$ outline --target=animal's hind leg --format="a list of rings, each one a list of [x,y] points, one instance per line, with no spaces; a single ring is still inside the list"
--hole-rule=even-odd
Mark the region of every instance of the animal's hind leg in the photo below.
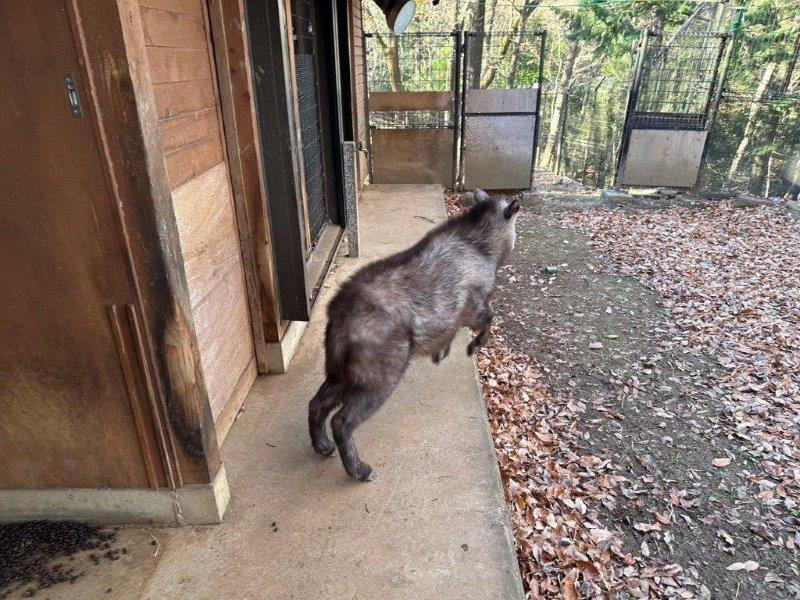
[[[328,437],[325,427],[326,418],[336,407],[340,402],[341,385],[333,381],[329,375],[310,402],[308,418],[310,436],[315,452],[330,457],[334,452],[336,447]]]
[[[375,473],[371,466],[361,460],[352,437],[355,428],[371,416],[383,403],[392,391],[394,384],[390,384],[378,390],[371,391],[361,390],[351,390],[345,392],[342,406],[331,419],[331,428],[344,468],[350,476],[361,481],[370,481],[374,479]]]

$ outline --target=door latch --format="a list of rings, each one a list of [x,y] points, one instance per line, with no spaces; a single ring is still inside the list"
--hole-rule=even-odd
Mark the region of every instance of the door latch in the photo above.
[[[71,112],[74,117],[81,117],[83,116],[75,81],[74,74],[70,72],[64,76],[65,85],[66,85],[68,99],[70,104]]]

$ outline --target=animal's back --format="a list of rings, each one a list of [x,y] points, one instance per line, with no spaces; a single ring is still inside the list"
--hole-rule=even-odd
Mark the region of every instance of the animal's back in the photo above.
[[[375,377],[379,377],[402,364],[403,368],[412,354],[433,354],[449,342],[463,323],[465,309],[472,296],[486,295],[494,283],[494,265],[473,246],[451,232],[434,230],[431,234],[409,249],[366,266],[347,281],[329,304],[326,340],[327,372],[340,376],[345,381],[366,385]]]

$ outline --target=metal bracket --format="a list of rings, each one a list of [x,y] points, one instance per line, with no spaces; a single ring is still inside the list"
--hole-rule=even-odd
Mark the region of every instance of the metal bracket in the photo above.
[[[71,112],[74,117],[83,117],[83,113],[80,104],[75,81],[74,74],[70,72],[65,75],[64,78],[65,84],[67,91],[68,100],[70,104]]]

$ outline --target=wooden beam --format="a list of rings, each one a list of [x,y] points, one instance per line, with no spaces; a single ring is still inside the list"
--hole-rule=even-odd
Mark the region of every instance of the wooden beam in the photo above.
[[[450,91],[436,92],[423,91],[419,92],[372,92],[369,99],[370,111],[417,110],[452,110],[454,101],[454,93]]]
[[[160,440],[172,487],[211,483],[221,465],[212,414],[204,381],[199,352],[190,311],[188,290],[163,154],[159,140],[156,105],[149,72],[139,7],[134,0],[99,2],[92,0],[71,0],[71,7],[97,110],[98,135],[107,161],[109,179],[117,201],[121,229],[136,289],[137,300],[132,311],[141,328],[140,351],[155,398],[153,402],[159,422]]]
[[[246,2],[249,49],[253,67],[253,97],[255,102],[258,127],[257,142],[261,149],[262,166],[268,199],[267,203],[272,233],[272,245],[280,309],[281,320],[308,320],[310,311],[309,299],[306,287],[307,221],[305,217],[305,193],[296,96],[294,89],[294,66],[291,49],[290,17],[283,0],[266,2]]]
[[[261,151],[258,143],[253,97],[251,64],[244,23],[245,15],[242,0],[210,0],[209,9],[223,119],[223,124],[246,282],[258,372],[263,374],[268,372],[266,342],[279,342],[279,311],[265,189],[261,164]]]

